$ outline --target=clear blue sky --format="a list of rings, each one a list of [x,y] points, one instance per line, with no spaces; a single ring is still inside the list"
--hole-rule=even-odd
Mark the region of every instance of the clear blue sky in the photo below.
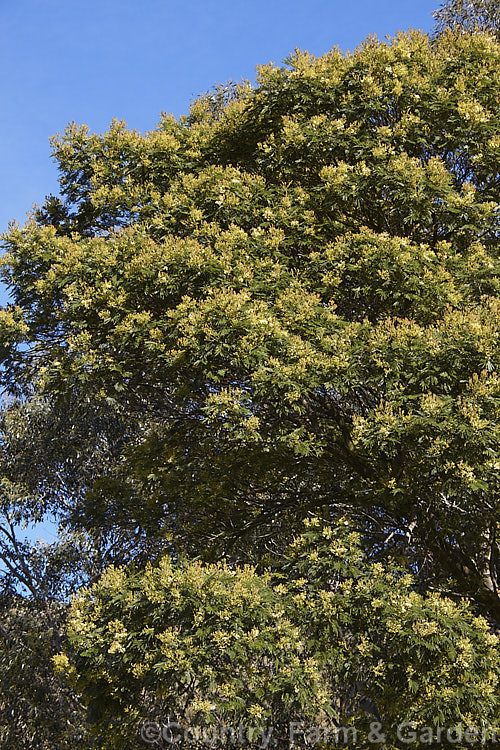
[[[352,50],[368,35],[375,32],[380,38],[411,27],[429,31],[433,24],[431,13],[439,4],[439,0],[254,0],[250,2],[231,0],[87,0],[81,3],[70,0],[0,0],[0,62],[3,110],[0,120],[1,195],[0,208],[0,231],[6,230],[9,219],[23,222],[33,203],[42,203],[45,195],[57,191],[57,170],[50,157],[49,135],[62,130],[70,120],[88,124],[93,131],[105,131],[113,117],[125,120],[130,126],[143,131],[154,127],[162,110],[179,115],[187,112],[191,100],[217,83],[254,77],[255,66],[272,61],[278,64],[297,47],[319,56],[334,46]],[[48,523],[39,529],[46,538],[51,538],[53,529]],[[7,299],[0,287],[0,304]]]

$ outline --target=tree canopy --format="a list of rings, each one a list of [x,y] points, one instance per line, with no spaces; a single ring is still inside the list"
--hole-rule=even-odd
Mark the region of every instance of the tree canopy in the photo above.
[[[312,519],[284,556],[283,567],[270,575],[257,575],[254,568],[231,569],[225,563],[207,566],[195,561],[182,568],[165,558],[160,565],[135,575],[111,568],[91,591],[83,592],[73,606],[69,622],[70,640],[78,656],[69,671],[81,691],[92,697],[90,707],[105,747],[136,748],[136,722],[146,715],[147,702],[154,700],[156,712],[175,715],[179,726],[205,725],[213,734],[219,727],[264,727],[271,731],[280,747],[288,747],[290,724],[315,725],[319,735],[335,740],[335,727],[356,727],[358,744],[366,744],[369,725],[366,717],[384,719],[389,747],[398,742],[396,727],[415,720],[431,728],[438,723],[455,727],[472,715],[493,726],[498,706],[496,695],[500,665],[497,637],[488,633],[487,623],[462,607],[436,594],[424,597],[412,590],[412,579],[401,570],[367,562],[357,535],[344,520],[336,529]],[[57,658],[58,669],[69,670],[68,656]]]
[[[433,14],[436,22],[435,31],[440,34],[446,27],[471,32],[479,30],[492,33],[499,39],[500,33],[500,3],[496,0],[445,0],[437,11]]]
[[[242,717],[255,705],[262,714],[345,717],[349,700],[360,717],[365,699],[389,729],[404,717],[421,722],[498,720],[498,639],[487,631],[500,625],[499,486],[500,482],[499,108],[500,47],[491,35],[446,30],[432,40],[420,32],[402,33],[387,41],[369,39],[351,54],[334,50],[319,58],[297,50],[283,65],[260,67],[256,84],[231,84],[199,98],[185,118],[163,115],[157,128],[143,135],[116,121],[104,135],[74,123],[52,141],[60,172],[61,197],[50,197],[25,226],[13,226],[5,237],[2,273],[13,300],[1,313],[2,378],[14,401],[6,409],[1,444],[5,505],[54,512],[71,533],[87,535],[97,551],[88,581],[91,585],[111,562],[116,565],[75,601],[70,618],[71,642],[58,664],[85,698],[104,747],[113,747],[102,724],[153,706],[180,711],[176,690],[202,712],[215,701],[221,716]],[[301,564],[289,560],[292,539],[304,540],[303,523],[312,519],[326,532],[314,542],[328,572],[316,579],[310,549]],[[339,557],[353,568],[336,578],[336,563],[321,538],[342,546],[343,520],[354,535]],[[279,610],[284,637],[271,623]],[[176,657],[185,661],[186,677],[178,674]],[[34,456],[28,473],[23,455]]]

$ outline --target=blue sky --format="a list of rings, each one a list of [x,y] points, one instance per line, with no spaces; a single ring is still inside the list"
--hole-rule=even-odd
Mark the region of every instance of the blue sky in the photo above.
[[[0,62],[3,109],[0,121],[1,196],[0,207],[0,232],[14,219],[23,222],[33,203],[41,203],[47,193],[57,193],[57,169],[50,157],[49,135],[62,130],[70,120],[85,123],[94,131],[105,131],[113,117],[125,120],[131,127],[144,131],[154,127],[162,110],[179,115],[187,112],[191,100],[221,81],[253,78],[256,64],[279,63],[297,47],[318,55],[334,47],[353,49],[371,32],[381,37],[412,27],[429,31],[433,24],[431,13],[439,4],[439,0],[255,0],[251,3],[232,0],[87,0],[83,4],[66,0],[0,0]],[[0,288],[0,303],[7,301],[5,292]],[[50,526],[45,527],[45,536],[50,537]]]
[[[178,115],[186,112],[194,96],[227,79],[253,78],[256,63],[281,62],[296,46],[320,55],[335,45],[350,50],[372,31],[381,37],[411,27],[429,30],[432,26],[431,12],[439,4],[437,0],[307,0],[255,0],[251,3],[225,0],[87,0],[84,4],[63,0],[0,0],[0,61],[3,109],[0,125],[1,178],[0,228],[3,232],[11,218],[23,221],[32,204],[42,202],[46,193],[57,191],[57,170],[50,158],[49,135],[62,130],[70,120],[87,123],[92,130],[103,131],[115,116],[142,131],[155,127],[162,109]]]

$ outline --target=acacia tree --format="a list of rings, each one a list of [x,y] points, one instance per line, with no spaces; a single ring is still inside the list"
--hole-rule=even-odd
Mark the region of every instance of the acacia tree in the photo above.
[[[118,122],[100,136],[74,124],[53,141],[61,176],[61,198],[49,198],[26,226],[13,228],[6,237],[3,273],[14,302],[2,312],[1,346],[4,384],[22,400],[47,402],[53,425],[73,425],[84,403],[91,436],[64,443],[72,429],[60,429],[61,447],[39,465],[33,490],[42,493],[59,474],[66,450],[73,456],[63,477],[71,485],[77,446],[106,446],[71,496],[67,522],[90,533],[138,534],[156,560],[160,548],[210,559],[277,565],[303,518],[316,514],[333,521],[346,514],[357,528],[370,562],[396,557],[414,571],[418,590],[444,593],[458,601],[467,596],[490,621],[500,622],[498,520],[500,430],[498,202],[499,47],[491,37],[446,31],[431,43],[423,33],[400,34],[387,43],[370,39],[351,55],[335,50],[319,58],[298,51],[281,67],[261,67],[256,87],[245,84],[197,100],[186,118],[163,117],[157,128],[143,136]],[[94,428],[103,414],[120,425],[110,451],[108,429]]]
[[[432,48],[424,35],[399,36],[389,44],[370,41],[351,56],[334,51],[317,60],[298,52],[284,68],[263,68],[255,91],[244,85],[220,115],[202,98],[185,121],[164,117],[158,129],[143,137],[117,122],[103,137],[73,125],[54,144],[65,203],[49,201],[33,222],[7,236],[3,275],[12,290],[15,306],[4,312],[5,368],[7,382],[65,398],[70,391],[81,392],[94,404],[144,415],[141,430],[87,489],[80,514],[86,523],[124,525],[131,519],[152,536],[174,532],[177,544],[198,553],[207,547],[242,554],[250,537],[261,551],[311,509],[354,510],[377,545],[390,536],[429,584],[472,595],[484,611],[498,618],[497,471],[497,267],[498,47],[488,38],[447,34]]]
[[[361,549],[359,536],[344,518],[336,528],[322,523],[311,518],[272,573],[258,575],[253,567],[233,568],[224,563],[204,565],[198,561],[178,566],[165,557],[159,565],[140,572],[111,568],[93,588],[84,590],[74,602],[69,621],[70,650],[56,658],[57,666],[87,698],[99,746],[123,750],[137,747],[138,725],[148,716],[170,717],[176,728],[155,735],[155,747],[190,746],[188,730],[203,729],[199,745],[211,743],[220,748],[235,743],[224,730],[245,727],[245,742],[281,748],[290,747],[290,726],[300,744],[317,744],[326,740],[332,748],[343,738],[337,728],[352,729],[357,747],[370,747],[369,733],[376,718],[387,748],[402,747],[397,726],[496,726],[500,705],[497,694],[500,665],[498,642],[484,619],[475,617],[466,604],[457,605],[440,595],[422,596],[415,592],[410,575],[396,565],[371,564]],[[429,745],[428,736],[415,744]]]

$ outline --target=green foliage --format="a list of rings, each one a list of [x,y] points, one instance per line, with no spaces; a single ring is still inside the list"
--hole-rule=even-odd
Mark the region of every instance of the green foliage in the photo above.
[[[81,595],[73,611],[74,656],[78,682],[91,704],[93,721],[111,748],[106,721],[136,722],[142,710],[201,711],[213,702],[224,716],[324,716],[363,716],[363,705],[375,705],[391,728],[404,716],[428,721],[474,721],[496,712],[497,643],[477,614],[498,625],[500,618],[499,482],[500,478],[499,194],[499,47],[493,36],[446,30],[433,40],[420,33],[400,34],[385,43],[370,39],[349,55],[335,50],[319,58],[297,51],[282,65],[260,68],[257,85],[227,86],[197,100],[186,118],[163,117],[156,129],[142,136],[116,121],[102,136],[74,123],[52,143],[61,174],[61,198],[49,198],[24,227],[14,226],[5,237],[2,273],[14,303],[1,313],[0,348],[3,384],[20,399],[3,415],[1,450],[2,506],[14,520],[51,512],[95,545],[95,564],[85,573],[91,581],[110,562],[137,567],[109,571],[98,586]],[[282,558],[305,517],[319,514],[334,525],[347,514],[360,536],[364,558],[353,538],[336,558],[320,545],[317,560],[303,541],[287,564]],[[170,627],[186,670],[179,672],[158,637]],[[143,567],[167,550],[173,560],[198,558],[201,562]],[[207,611],[209,593],[215,600],[206,627],[193,613]],[[211,637],[219,630],[228,641],[229,659]],[[270,625],[278,618],[284,631],[281,642]],[[400,571],[400,564],[414,572],[415,585]],[[79,607],[84,614],[83,632],[75,624]]]
[[[81,532],[67,532],[66,527],[76,513],[92,472],[102,469],[113,455],[112,440],[118,441],[121,433],[120,420],[102,412],[90,414],[88,409],[67,403],[65,407],[34,398],[23,403],[7,398],[0,413],[0,747],[12,750],[88,750],[94,746],[87,730],[86,709],[79,696],[54,671],[51,657],[61,649],[64,640],[69,598],[84,584],[96,580],[110,563],[140,559],[144,552],[144,536],[125,528],[118,534],[105,529],[90,536]],[[59,524],[57,541],[52,544],[29,541],[25,527],[48,519]],[[153,556],[154,545],[147,546],[149,559]]]
[[[101,137],[73,125],[54,144],[65,201],[56,222],[47,205],[34,221],[9,233],[2,267],[16,306],[5,361],[9,387],[32,388],[68,404],[68,393],[78,393],[91,410],[107,408],[141,428],[125,432],[117,452],[86,486],[80,515],[86,525],[119,531],[132,522],[154,539],[174,535],[178,547],[197,553],[259,556],[270,536],[286,539],[309,508],[370,510],[369,527],[384,539],[398,528],[397,540],[428,581],[473,596],[484,612],[498,618],[498,358],[498,103],[499,49],[490,37],[445,33],[432,45],[424,34],[399,35],[387,44],[372,40],[345,57],[335,50],[319,59],[297,52],[284,68],[262,67],[256,89],[240,86],[214,114],[206,98],[194,104],[190,118],[178,122],[165,116],[156,130],[142,136],[116,123]]]
[[[486,621],[473,617],[465,604],[458,605],[436,594],[424,597],[414,591],[412,578],[403,571],[368,562],[348,524],[333,528],[313,518],[292,545],[285,564],[286,576],[279,569],[259,576],[252,567],[231,568],[226,565],[172,564],[168,558],[138,574],[111,568],[93,588],[82,591],[73,603],[69,621],[70,652],[55,659],[61,671],[68,673],[89,700],[101,743],[108,747],[136,747],[139,723],[150,713],[173,717],[183,726],[271,727],[279,746],[288,747],[288,724],[294,721],[319,726],[368,726],[369,706],[382,717],[390,748],[397,744],[396,725],[413,721],[422,726],[494,724],[499,715],[497,692],[500,662],[497,637],[489,634]],[[364,747],[367,734],[358,737]]]
[[[15,594],[10,596],[2,595],[0,602],[0,746],[12,750],[90,750],[94,745],[86,725],[86,711],[79,695],[75,693],[61,675],[55,673],[51,660],[53,655],[60,650],[63,642],[67,606],[57,601],[48,602],[38,599],[27,600]]]

